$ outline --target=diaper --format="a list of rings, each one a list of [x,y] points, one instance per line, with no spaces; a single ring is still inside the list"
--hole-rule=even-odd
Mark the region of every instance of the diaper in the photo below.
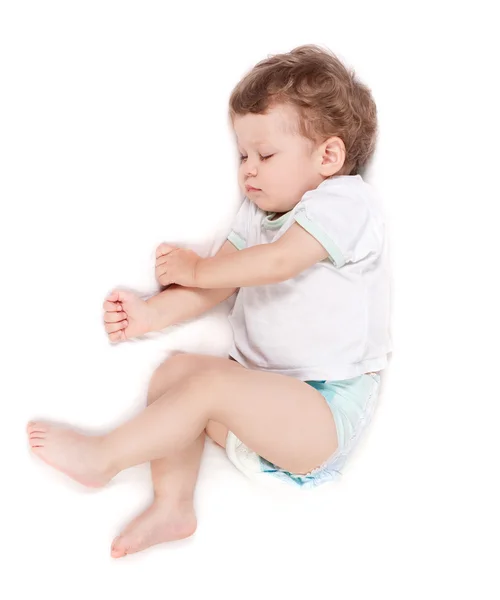
[[[231,462],[249,478],[262,480],[272,478],[303,488],[310,488],[339,478],[349,455],[353,450],[361,435],[371,420],[378,397],[381,376],[377,373],[369,373],[347,380],[331,381],[305,381],[323,395],[332,413],[337,429],[338,446],[335,452],[320,466],[306,474],[294,474],[271,463],[248,448],[229,430],[226,441],[226,452]]]

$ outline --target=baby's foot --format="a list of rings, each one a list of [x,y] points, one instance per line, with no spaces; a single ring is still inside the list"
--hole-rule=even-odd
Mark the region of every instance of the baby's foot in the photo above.
[[[195,532],[197,524],[192,503],[176,503],[169,499],[155,499],[152,505],[129,524],[123,532],[113,540],[111,551],[111,557],[116,558],[141,551],[151,546],[165,542],[183,539],[189,537]]]
[[[83,485],[90,487],[102,487],[117,473],[111,471],[109,467],[104,463],[103,455],[100,449],[100,438],[96,436],[86,436],[66,428],[58,427],[41,422],[30,422],[27,427],[30,445],[33,452],[46,463],[67,475]]]

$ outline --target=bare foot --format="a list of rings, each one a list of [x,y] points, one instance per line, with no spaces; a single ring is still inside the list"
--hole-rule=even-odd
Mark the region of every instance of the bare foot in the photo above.
[[[112,541],[111,554],[112,558],[119,558],[129,554],[141,551],[151,546],[165,542],[183,539],[192,535],[195,531],[197,525],[192,503],[188,502],[183,504],[173,503],[171,499],[155,500],[152,505],[129,524],[123,532]]]
[[[105,464],[99,446],[101,438],[97,436],[88,436],[80,434],[70,429],[56,426],[41,422],[30,422],[27,427],[31,450],[46,463],[84,485],[90,487],[102,487],[116,474]]]

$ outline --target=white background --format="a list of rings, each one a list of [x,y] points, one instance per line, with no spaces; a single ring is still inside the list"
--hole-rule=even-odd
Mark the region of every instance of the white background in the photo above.
[[[221,598],[323,597],[332,598],[499,598],[500,586],[492,571],[498,564],[499,389],[498,180],[499,97],[495,92],[499,50],[492,2],[212,2],[25,2],[18,0],[0,4],[0,99],[1,391],[0,598],[37,598]],[[151,500],[148,466],[127,470],[105,489],[90,493],[29,455],[24,428],[29,419],[44,418],[102,431],[135,414],[143,406],[149,375],[173,348],[225,356],[230,343],[225,304],[198,320],[143,340],[112,346],[103,331],[101,303],[115,285],[146,295],[154,294],[154,249],[161,240],[185,244],[206,256],[220,247],[241,200],[236,186],[236,152],[227,122],[227,98],[239,78],[259,59],[304,43],[327,45],[371,87],[379,109],[380,133],[377,153],[367,177],[384,199],[390,229],[394,287],[393,332],[395,348],[376,419],[364,444],[340,484],[308,494],[261,490],[234,470],[220,450],[208,442],[196,498],[199,526],[195,537],[119,560],[109,558],[110,540]]]

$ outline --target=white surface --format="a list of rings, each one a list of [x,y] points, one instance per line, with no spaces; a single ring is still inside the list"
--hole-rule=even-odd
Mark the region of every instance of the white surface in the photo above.
[[[490,2],[460,3],[315,2],[187,3],[168,11],[166,2],[3,2],[0,9],[0,135],[2,382],[0,598],[74,598],[283,598],[499,598],[500,590],[492,568],[498,564],[498,328],[498,180],[498,96],[494,95],[496,31]],[[87,492],[29,456],[24,429],[29,418],[47,418],[95,429],[110,427],[141,409],[150,372],[172,348],[224,355],[229,342],[223,307],[205,318],[153,339],[111,347],[103,331],[101,305],[106,294],[117,284],[147,294],[154,290],[153,251],[160,241],[180,242],[206,253],[220,245],[239,204],[236,182],[236,156],[226,124],[226,99],[240,76],[263,56],[309,42],[326,44],[355,67],[360,77],[372,87],[379,109],[381,135],[369,180],[378,187],[390,217],[394,282],[394,354],[379,411],[369,434],[341,484],[309,494],[262,490],[244,480],[219,450],[208,443],[197,494],[199,528],[194,538],[113,562],[108,553],[112,538],[150,499],[147,466],[124,472],[106,490]]]

